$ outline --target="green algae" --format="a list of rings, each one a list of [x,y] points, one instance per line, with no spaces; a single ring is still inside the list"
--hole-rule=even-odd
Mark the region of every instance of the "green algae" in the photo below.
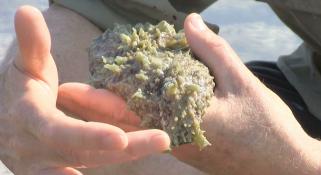
[[[137,114],[142,120],[141,125],[144,127],[161,129],[167,132],[171,139],[172,146],[177,146],[182,144],[193,143],[197,145],[201,149],[210,144],[205,137],[200,125],[206,109],[209,105],[209,101],[213,97],[214,79],[210,74],[208,68],[203,64],[194,58],[190,52],[189,48],[185,35],[183,31],[176,32],[173,26],[169,24],[165,21],[161,21],[158,25],[144,24],[138,24],[134,26],[126,25],[116,25],[114,29],[109,29],[101,36],[93,41],[89,51],[90,61],[90,68],[91,82],[95,87],[109,89],[125,99],[129,108]]]

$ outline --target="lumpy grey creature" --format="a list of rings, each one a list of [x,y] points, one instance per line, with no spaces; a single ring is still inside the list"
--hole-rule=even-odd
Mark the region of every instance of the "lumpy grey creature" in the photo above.
[[[201,149],[210,144],[205,137],[200,125],[206,109],[209,105],[209,101],[213,97],[214,79],[210,74],[208,68],[203,64],[194,58],[190,52],[188,44],[185,35],[183,31],[176,32],[173,25],[168,24],[166,21],[161,21],[158,25],[144,24],[138,24],[134,26],[126,25],[115,25],[114,29],[109,29],[96,39],[92,43],[89,50],[90,64],[90,79],[92,84],[97,88],[105,88],[117,94],[126,100],[128,107],[133,111],[142,119],[141,125],[144,127],[161,129],[167,132],[171,139],[171,145],[176,146],[188,143],[194,143]]]

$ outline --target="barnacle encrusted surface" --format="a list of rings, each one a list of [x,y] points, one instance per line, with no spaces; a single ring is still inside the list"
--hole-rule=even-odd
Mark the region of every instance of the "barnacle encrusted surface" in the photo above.
[[[196,143],[201,149],[210,144],[206,139],[200,127],[205,110],[209,105],[209,101],[213,94],[214,83],[207,67],[192,57],[183,31],[176,32],[173,26],[162,20],[158,25],[144,24],[138,24],[134,26],[126,25],[116,25],[114,29],[108,30],[101,36],[92,42],[89,52],[91,81],[94,86],[98,88],[106,88],[116,93],[125,99],[130,109],[143,119],[141,125],[145,127],[162,129],[169,134],[173,146],[188,143]]]

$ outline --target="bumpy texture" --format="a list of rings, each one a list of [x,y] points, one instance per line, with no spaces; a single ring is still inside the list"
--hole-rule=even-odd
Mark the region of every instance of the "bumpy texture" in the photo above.
[[[155,26],[150,24],[138,24],[133,27],[129,25],[116,25],[113,30],[108,30],[101,36],[93,41],[89,50],[91,82],[95,87],[108,89],[116,93],[125,99],[130,109],[143,119],[141,125],[145,127],[161,129],[167,132],[171,138],[172,146],[188,143],[195,143],[201,149],[211,144],[206,139],[200,127],[205,110],[209,106],[209,102],[213,94],[214,84],[213,77],[210,76],[208,68],[191,55],[184,32],[176,32],[173,26],[164,21]]]

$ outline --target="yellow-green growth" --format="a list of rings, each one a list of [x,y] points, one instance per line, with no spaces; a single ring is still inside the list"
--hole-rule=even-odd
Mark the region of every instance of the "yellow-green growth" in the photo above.
[[[125,64],[128,60],[128,58],[126,57],[121,56],[117,56],[115,59],[115,61],[117,65],[121,65]]]
[[[204,135],[204,131],[201,130],[199,121],[195,121],[194,119],[194,125],[193,123],[194,128],[193,133],[194,133],[193,138],[194,142],[200,149],[201,150],[208,146],[212,145],[211,144],[206,138]]]
[[[176,32],[174,26],[162,20],[158,25],[144,24],[138,24],[134,26],[126,25],[119,25],[112,29],[107,30],[101,37],[95,40],[89,51],[90,58],[90,71],[93,85],[98,88],[106,88],[114,92],[126,100],[128,107],[138,115],[141,119],[141,124],[143,127],[161,129],[167,132],[171,139],[171,146],[177,146],[182,144],[193,143],[197,145],[202,149],[206,146],[210,145],[206,139],[200,127],[200,123],[211,98],[213,96],[214,82],[206,66],[194,58],[190,51],[185,35],[183,31]]]
[[[199,92],[200,90],[200,89],[199,85],[195,84],[187,84],[189,85],[185,85],[185,91],[189,94],[191,94],[195,92]]]
[[[145,97],[141,89],[139,88],[132,96],[133,99],[145,99]]]
[[[132,40],[131,39],[128,35],[122,33],[121,35],[120,33],[120,37],[122,42],[123,43],[127,45],[130,45]]]
[[[165,85],[165,92],[168,97],[172,97],[176,95],[177,95],[178,91],[177,86],[177,84],[173,83],[169,83]]]
[[[105,64],[104,67],[105,68],[112,72],[116,74],[118,74],[122,71],[121,70],[120,66],[119,66],[115,64]]]
[[[135,60],[138,62],[143,66],[147,66],[151,63],[150,62],[147,56],[145,55],[141,52],[137,52],[135,56]]]
[[[139,80],[144,81],[148,80],[148,76],[147,76],[145,71],[139,70],[141,71],[137,74],[135,74],[135,77]]]

